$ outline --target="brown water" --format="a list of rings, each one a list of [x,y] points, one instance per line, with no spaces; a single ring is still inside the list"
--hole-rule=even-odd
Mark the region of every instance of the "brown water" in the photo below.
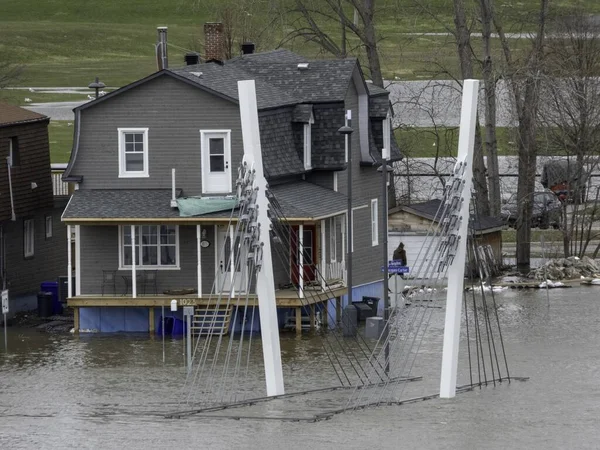
[[[515,382],[461,394],[451,401],[438,399],[401,406],[382,407],[338,415],[329,420],[316,423],[197,417],[175,420],[164,419],[163,414],[178,407],[185,378],[181,340],[166,341],[166,364],[162,362],[162,341],[143,335],[102,335],[82,336],[45,334],[30,330],[9,329],[9,354],[0,353],[0,449],[40,448],[55,449],[77,448],[110,449],[200,448],[223,449],[251,448],[264,449],[296,448],[410,448],[415,449],[600,448],[600,290],[594,286],[550,291],[548,300],[545,291],[506,291],[496,296],[512,375],[532,377],[529,382]],[[317,336],[297,338],[287,334],[282,343],[284,369],[288,391],[331,385],[332,374]],[[411,383],[404,396],[431,394],[438,390],[444,310],[436,310],[412,374],[424,376],[423,382]],[[330,409],[340,403],[340,393],[324,393],[312,398],[274,401],[243,411],[256,416],[280,415],[293,407],[296,411]],[[459,384],[468,382],[463,356]]]

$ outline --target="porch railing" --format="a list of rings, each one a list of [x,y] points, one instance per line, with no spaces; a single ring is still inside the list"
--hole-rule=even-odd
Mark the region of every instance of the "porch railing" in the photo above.
[[[334,261],[324,264],[326,265],[318,264],[319,271],[325,279],[328,284],[333,284],[337,281],[341,282],[345,284],[347,279],[346,272],[345,262]]]
[[[53,192],[53,196],[70,196],[70,188],[69,183],[62,181],[62,176],[68,164],[59,163],[61,164],[51,164],[51,173]]]

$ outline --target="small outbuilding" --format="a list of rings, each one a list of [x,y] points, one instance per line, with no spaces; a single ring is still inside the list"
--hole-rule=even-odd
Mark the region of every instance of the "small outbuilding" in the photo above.
[[[421,265],[420,256],[420,251],[429,234],[430,227],[437,222],[436,217],[440,208],[441,200],[435,199],[426,202],[409,205],[403,205],[390,209],[388,218],[389,234],[389,258],[392,259],[394,249],[402,242],[407,256],[407,265],[415,270]],[[480,247],[479,258],[485,258],[487,268],[493,270],[498,268],[502,263],[502,230],[506,227],[500,219],[488,216],[476,218],[472,216],[470,224],[471,229],[470,234],[475,236],[478,249]],[[475,270],[476,266],[471,263],[471,268]]]

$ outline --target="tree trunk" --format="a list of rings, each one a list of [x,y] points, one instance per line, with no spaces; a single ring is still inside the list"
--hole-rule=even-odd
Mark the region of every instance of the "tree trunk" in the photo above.
[[[470,43],[470,32],[467,26],[466,15],[464,5],[464,0],[454,0],[454,18],[456,30],[456,35],[457,47],[462,77],[464,79],[473,78],[473,73]],[[483,157],[482,144],[479,124],[476,130],[473,159],[473,183],[475,191],[475,200],[477,203],[479,215],[490,215],[490,206],[488,196],[488,191],[486,177],[486,171]]]
[[[373,20],[375,9],[375,0],[364,0],[364,7],[362,16],[364,25],[364,41],[371,77],[373,84],[383,88],[384,86],[379,56],[377,46],[377,40],[375,26]]]
[[[481,12],[483,47],[483,72],[485,99],[485,145],[487,157],[490,215],[496,217],[500,217],[501,203],[500,184],[498,160],[496,128],[496,82],[493,71],[493,63],[491,51],[491,25],[493,14],[491,0],[481,0]]]

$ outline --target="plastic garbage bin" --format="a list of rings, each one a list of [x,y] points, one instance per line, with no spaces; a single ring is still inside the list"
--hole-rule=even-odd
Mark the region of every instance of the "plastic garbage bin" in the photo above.
[[[363,303],[369,305],[372,311],[372,313],[371,317],[376,316],[377,316],[378,310],[378,304],[380,300],[380,298],[379,297],[375,297],[363,296],[362,299]]]
[[[58,282],[55,281],[51,282],[42,282],[40,290],[44,292],[50,292],[52,295],[52,311],[51,315],[58,314],[62,314],[62,310],[63,310],[58,293]]]
[[[365,321],[367,318],[373,316],[371,307],[367,304],[362,302],[363,301],[357,301],[352,303],[355,308],[356,308],[357,312],[357,318],[359,322]]]
[[[41,317],[50,317],[52,314],[52,292],[39,292],[37,296],[37,300],[38,316]]]

